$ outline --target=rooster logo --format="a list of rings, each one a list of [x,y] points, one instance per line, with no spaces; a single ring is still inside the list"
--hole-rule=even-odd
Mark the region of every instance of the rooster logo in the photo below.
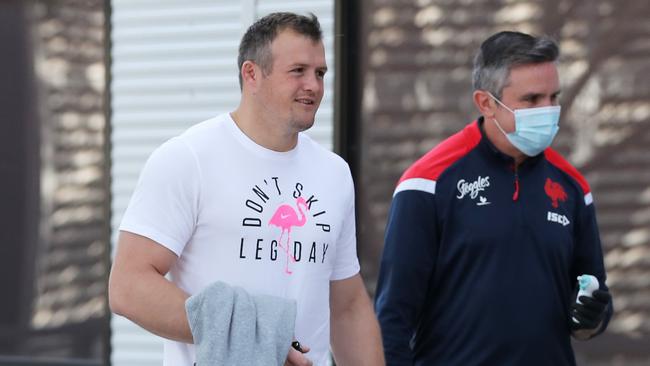
[[[549,178],[547,178],[544,188],[545,192],[552,201],[552,207],[558,208],[558,201],[565,202],[568,197],[562,186],[558,183],[553,181]]]

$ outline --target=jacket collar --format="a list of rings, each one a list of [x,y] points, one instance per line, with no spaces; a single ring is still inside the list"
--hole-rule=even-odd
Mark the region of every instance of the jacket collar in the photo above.
[[[481,151],[483,156],[485,156],[514,170],[514,158],[498,150],[494,144],[490,141],[485,132],[484,127],[485,119],[481,116],[474,122],[477,126],[481,134],[481,140],[478,147]],[[541,153],[533,157],[528,157],[520,164],[519,169],[537,164],[544,156],[544,152]]]

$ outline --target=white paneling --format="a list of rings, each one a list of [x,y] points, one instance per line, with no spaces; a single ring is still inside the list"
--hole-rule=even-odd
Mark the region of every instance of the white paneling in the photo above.
[[[145,160],[157,146],[194,124],[220,113],[233,110],[238,104],[240,94],[237,75],[237,50],[241,36],[253,20],[274,11],[291,11],[303,14],[311,12],[318,16],[323,29],[329,71],[325,81],[326,90],[314,127],[307,133],[328,148],[332,148],[334,58],[333,49],[334,1],[208,0],[112,0],[111,66],[112,150],[112,231],[113,244],[117,235],[116,231]],[[141,329],[123,317],[112,316],[112,366],[162,365],[162,340]]]

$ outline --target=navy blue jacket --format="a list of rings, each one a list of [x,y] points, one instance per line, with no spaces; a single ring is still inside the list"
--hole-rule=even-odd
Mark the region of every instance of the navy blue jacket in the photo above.
[[[528,159],[515,170],[514,160],[498,151],[485,136],[479,119],[443,142],[416,162],[404,173],[395,191],[388,221],[376,298],[376,309],[381,327],[388,365],[466,366],[479,365],[576,365],[570,342],[569,309],[575,295],[576,277],[582,274],[594,274],[604,289],[606,276],[592,197],[588,184],[580,173],[549,147],[540,155]],[[611,314],[611,307],[601,330],[605,328]]]

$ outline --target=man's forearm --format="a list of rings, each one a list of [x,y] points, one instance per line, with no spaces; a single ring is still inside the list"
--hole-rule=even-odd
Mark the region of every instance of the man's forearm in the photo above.
[[[334,355],[337,365],[342,366],[362,366],[366,365],[370,366],[385,365],[379,327],[369,299],[364,293],[364,297],[358,300],[349,308],[332,319],[331,342]]]
[[[124,316],[147,330],[162,337],[187,343],[194,343],[185,311],[185,301],[188,295],[159,274],[145,271],[135,274],[122,278],[126,274],[119,274],[111,277],[109,287],[111,311]]]
[[[572,331],[572,334],[575,339],[580,340],[588,340],[594,336],[595,334],[599,332],[603,325],[602,321],[596,328],[592,329],[580,329]]]

